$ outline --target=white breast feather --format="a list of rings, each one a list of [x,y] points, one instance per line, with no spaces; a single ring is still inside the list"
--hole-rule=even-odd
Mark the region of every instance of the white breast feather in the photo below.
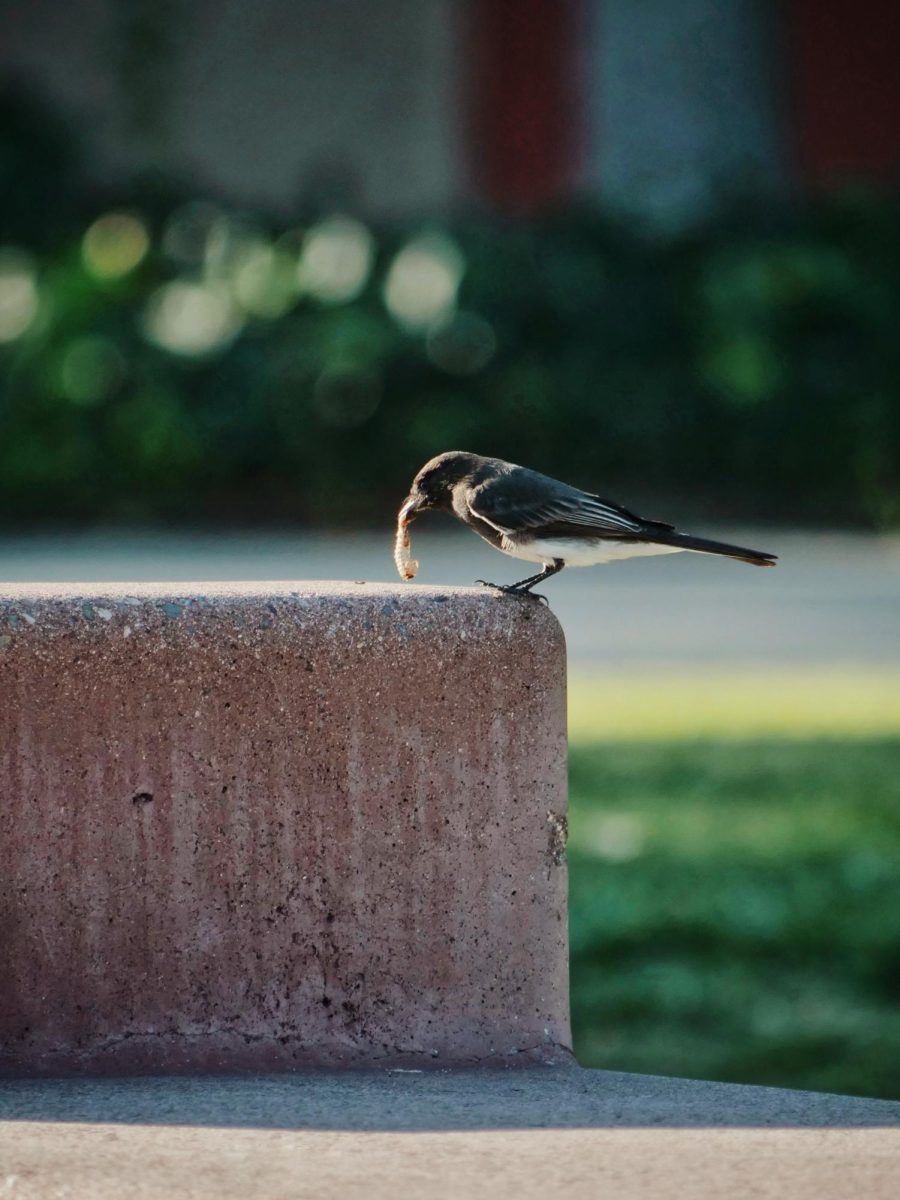
[[[570,538],[517,540],[504,535],[501,548],[508,555],[525,561],[549,565],[555,560],[563,559],[568,567],[586,567],[634,557],[653,556],[680,552],[683,548],[656,544],[595,538]]]

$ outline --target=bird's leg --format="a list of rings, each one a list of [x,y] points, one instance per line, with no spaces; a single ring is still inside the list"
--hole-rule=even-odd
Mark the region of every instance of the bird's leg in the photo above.
[[[544,571],[515,584],[507,585],[501,585],[481,579],[474,581],[483,585],[508,594],[514,594],[526,590],[525,585],[532,586],[545,577]]]
[[[526,595],[547,604],[546,597],[536,593],[531,590],[535,584],[551,577],[561,571],[565,565],[564,561],[560,559],[555,559],[552,564],[546,564],[540,574],[528,578],[510,586],[509,593],[517,595]]]
[[[541,572],[511,585],[500,585],[479,579],[475,581],[485,586],[491,587],[506,594],[517,595],[528,595],[536,599],[542,600],[546,599],[530,590],[534,585],[560,572],[566,564],[560,559],[555,559],[552,564],[545,565]]]
[[[512,585],[512,589],[521,592],[529,592],[535,583],[547,579],[560,572],[565,567],[565,562],[561,559],[555,559],[552,564],[545,564],[541,573]]]

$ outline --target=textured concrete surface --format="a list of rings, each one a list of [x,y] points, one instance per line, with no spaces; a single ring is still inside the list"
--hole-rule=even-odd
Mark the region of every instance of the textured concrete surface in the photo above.
[[[236,1200],[395,1200],[399,1197],[434,1200],[548,1200],[594,1200],[606,1196],[622,1200],[712,1200],[751,1197],[758,1200],[896,1200],[900,1155],[900,1134],[883,1130],[687,1130],[655,1129],[487,1131],[474,1133],[368,1134],[179,1128],[164,1130],[142,1127],[53,1126],[25,1123],[18,1127],[0,1184],[4,1200]]]
[[[352,584],[5,586],[0,590],[0,919],[5,937],[0,993],[0,1074],[42,1074],[255,1069],[329,1065],[552,1061],[567,1056],[569,1041],[566,948],[564,644],[556,619],[541,605],[474,590]]]
[[[94,1200],[195,1198],[369,1197],[390,1200],[397,1196],[586,1199],[607,1195],[628,1199],[743,1196],[821,1200],[894,1200],[900,1164],[900,1104],[789,1091],[561,1068],[538,1068],[517,1072],[355,1072],[202,1079],[33,1080],[0,1082],[0,1195],[15,1200]]]
[[[900,537],[717,527],[684,517],[683,526],[730,541],[769,549],[781,555],[777,571],[760,571],[732,561],[691,554],[642,559],[596,568],[563,571],[543,588],[566,632],[570,669],[655,667],[660,664],[840,664],[852,662],[876,666],[900,663]],[[397,581],[392,559],[392,514],[386,514],[387,529],[381,534],[102,532],[0,538],[0,580],[173,579],[205,579],[344,578]],[[522,564],[495,551],[444,514],[426,515],[412,526],[412,548],[421,565],[420,584],[470,584],[477,576],[506,583],[522,577]],[[680,520],[675,511],[656,514]]]

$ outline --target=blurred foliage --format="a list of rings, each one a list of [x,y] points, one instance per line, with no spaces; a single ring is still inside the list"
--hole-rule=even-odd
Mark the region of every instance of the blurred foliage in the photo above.
[[[679,494],[681,509],[727,517],[889,525],[900,522],[900,226],[897,201],[861,192],[779,207],[737,206],[678,239],[659,241],[592,211],[572,210],[525,223],[471,216],[442,224],[366,226],[354,218],[299,205],[295,220],[278,222],[196,197],[167,180],[146,179],[120,194],[101,196],[83,179],[71,138],[22,95],[0,98],[0,499],[5,519],[278,519],[333,524],[388,520],[416,467],[447,448],[468,448],[519,460],[654,511],[653,500]]]
[[[900,1098],[900,881],[900,742],[896,738],[866,742],[717,741],[571,746],[571,977],[575,1048],[581,1063],[596,1067]]]

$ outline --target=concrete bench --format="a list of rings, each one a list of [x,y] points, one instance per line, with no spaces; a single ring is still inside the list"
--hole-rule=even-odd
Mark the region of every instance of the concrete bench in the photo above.
[[[0,922],[5,944],[0,986],[0,1075],[40,1075],[191,1071],[246,1071],[325,1066],[435,1066],[565,1061],[569,1056],[565,842],[566,775],[564,642],[558,624],[544,606],[476,590],[324,583],[296,585],[0,585]]]

